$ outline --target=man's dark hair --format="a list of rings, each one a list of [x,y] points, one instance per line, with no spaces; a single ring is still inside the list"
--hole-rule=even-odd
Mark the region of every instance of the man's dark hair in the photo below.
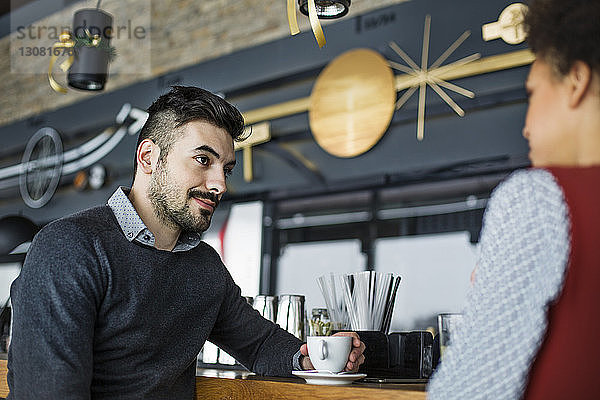
[[[203,121],[211,124],[228,132],[235,142],[245,140],[244,129],[244,119],[238,109],[220,97],[206,90],[196,87],[172,86],[170,91],[156,99],[148,109],[149,116],[139,135],[136,147],[136,151],[142,141],[150,138],[161,150],[159,160],[164,161],[174,143],[181,133],[181,126],[192,121]],[[134,169],[134,176],[137,169],[137,158],[135,158]]]
[[[567,74],[575,61],[582,61],[589,65],[594,72],[598,73],[600,69],[600,1],[596,0],[532,0],[525,18],[526,30],[528,34],[528,43],[533,52],[551,65],[559,76]]]

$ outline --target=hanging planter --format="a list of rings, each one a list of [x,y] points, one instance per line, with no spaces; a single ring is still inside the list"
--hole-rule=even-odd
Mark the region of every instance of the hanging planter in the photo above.
[[[112,25],[113,19],[112,15],[97,8],[78,10],[74,15],[72,32],[63,32],[60,37],[60,42],[54,44],[52,48],[68,50],[69,58],[60,65],[61,70],[68,73],[67,79],[69,86],[80,90],[95,91],[103,90],[107,81],[109,64],[116,56],[116,49],[109,44],[112,36]],[[48,74],[50,85],[56,92],[67,93],[67,89],[56,82],[52,74],[53,66],[61,51],[52,53]]]
[[[320,48],[322,48],[326,43],[324,35],[319,19],[334,19],[343,17],[347,14],[352,0],[298,0],[299,9],[301,13],[308,16],[311,26],[314,35]],[[288,21],[291,34],[295,35],[299,33],[295,4],[295,0],[287,0],[287,9]]]

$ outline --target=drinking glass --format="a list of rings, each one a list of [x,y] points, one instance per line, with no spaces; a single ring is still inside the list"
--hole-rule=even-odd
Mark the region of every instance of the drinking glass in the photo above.
[[[451,340],[456,330],[457,324],[461,323],[463,316],[462,314],[454,313],[444,313],[438,315],[439,340],[440,346],[440,360],[443,360],[444,354],[447,348],[447,347],[451,345]]]

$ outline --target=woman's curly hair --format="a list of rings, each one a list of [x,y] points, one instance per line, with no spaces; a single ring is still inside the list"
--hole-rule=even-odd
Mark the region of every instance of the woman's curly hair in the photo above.
[[[600,0],[532,0],[529,5],[529,9],[525,17],[525,22],[529,46],[536,55],[552,65],[556,72],[561,75],[566,75],[575,61],[579,60],[585,62],[596,72],[600,72]]]

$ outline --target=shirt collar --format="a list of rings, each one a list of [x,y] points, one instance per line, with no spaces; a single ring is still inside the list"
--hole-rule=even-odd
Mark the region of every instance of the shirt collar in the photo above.
[[[113,212],[122,231],[126,238],[131,242],[135,240],[138,242],[148,246],[154,247],[155,241],[154,235],[146,226],[135,209],[128,196],[131,189],[126,187],[120,186],[113,194],[110,198],[107,203]],[[179,237],[176,245],[172,252],[190,250],[198,245],[201,240],[200,234],[193,232],[182,232]]]

